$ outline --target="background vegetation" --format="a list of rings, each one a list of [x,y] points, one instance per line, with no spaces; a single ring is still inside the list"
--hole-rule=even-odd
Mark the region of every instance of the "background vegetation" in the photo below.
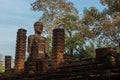
[[[49,44],[51,44],[52,30],[57,27],[60,27],[65,29],[65,37],[66,35],[65,44],[65,54],[69,54],[73,56],[73,59],[78,59],[91,58],[95,57],[95,50],[96,48],[105,47],[120,47],[120,0],[100,0],[100,3],[106,7],[102,10],[104,11],[99,11],[96,7],[92,6],[89,8],[85,8],[83,12],[83,16],[81,18],[78,11],[73,5],[73,3],[69,2],[66,0],[36,0],[35,2],[31,4],[33,10],[36,11],[42,11],[43,13],[39,20],[43,23],[45,27],[45,31],[44,34],[47,35],[49,42]],[[51,53],[51,49],[50,47],[50,51]]]
[[[79,14],[78,9],[76,9],[72,3],[66,0],[35,0],[35,2],[31,4],[32,10],[36,11],[40,11],[43,13],[39,20],[44,24],[44,35],[47,35],[48,40],[49,44],[49,52],[52,53],[51,50],[51,46],[52,30],[55,28],[59,28],[57,27],[64,28],[65,30],[65,54],[69,54],[69,55],[73,56],[73,59],[79,59],[79,60],[87,58],[91,58],[95,57],[95,50],[96,48],[107,47],[117,47],[119,51],[120,45],[120,0],[100,0],[100,4],[105,7],[104,8],[102,11],[98,11],[100,10],[93,6],[92,6],[89,8],[84,8],[83,14],[81,17]],[[3,62],[1,60],[0,62],[0,72],[3,72],[4,70]]]

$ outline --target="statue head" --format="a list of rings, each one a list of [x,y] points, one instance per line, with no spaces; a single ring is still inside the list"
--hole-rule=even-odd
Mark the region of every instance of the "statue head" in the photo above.
[[[41,34],[43,30],[43,26],[42,22],[40,22],[38,21],[34,23],[34,27],[35,33]]]

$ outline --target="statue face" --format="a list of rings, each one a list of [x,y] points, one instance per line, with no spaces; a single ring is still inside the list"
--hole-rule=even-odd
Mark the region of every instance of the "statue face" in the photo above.
[[[43,29],[43,27],[42,23],[38,22],[36,24],[35,22],[34,28],[36,33],[37,33],[41,34]]]

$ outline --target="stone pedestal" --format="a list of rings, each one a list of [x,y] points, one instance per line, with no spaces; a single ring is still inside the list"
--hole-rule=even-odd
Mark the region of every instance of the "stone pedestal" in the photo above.
[[[24,63],[25,59],[26,47],[26,30],[24,29],[19,29],[17,33],[16,47],[15,59],[15,63],[14,70],[16,71],[20,71],[24,70]]]
[[[60,64],[64,62],[64,51],[65,43],[65,39],[64,34],[65,36],[64,31],[64,29],[56,28],[58,29],[54,29],[53,32],[52,46],[52,67],[55,68],[59,66]]]

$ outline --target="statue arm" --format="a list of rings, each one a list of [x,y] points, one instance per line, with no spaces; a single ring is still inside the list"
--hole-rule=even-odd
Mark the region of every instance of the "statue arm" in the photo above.
[[[48,47],[49,47],[47,39],[46,41],[45,48],[46,46],[45,51],[46,51],[45,54],[47,58],[50,58],[51,57],[48,51]]]
[[[46,50],[45,48],[45,53],[48,54],[48,43],[46,38],[45,44]]]
[[[31,49],[32,43],[31,36],[29,36],[28,39],[28,44],[27,51],[30,55],[31,53]]]

